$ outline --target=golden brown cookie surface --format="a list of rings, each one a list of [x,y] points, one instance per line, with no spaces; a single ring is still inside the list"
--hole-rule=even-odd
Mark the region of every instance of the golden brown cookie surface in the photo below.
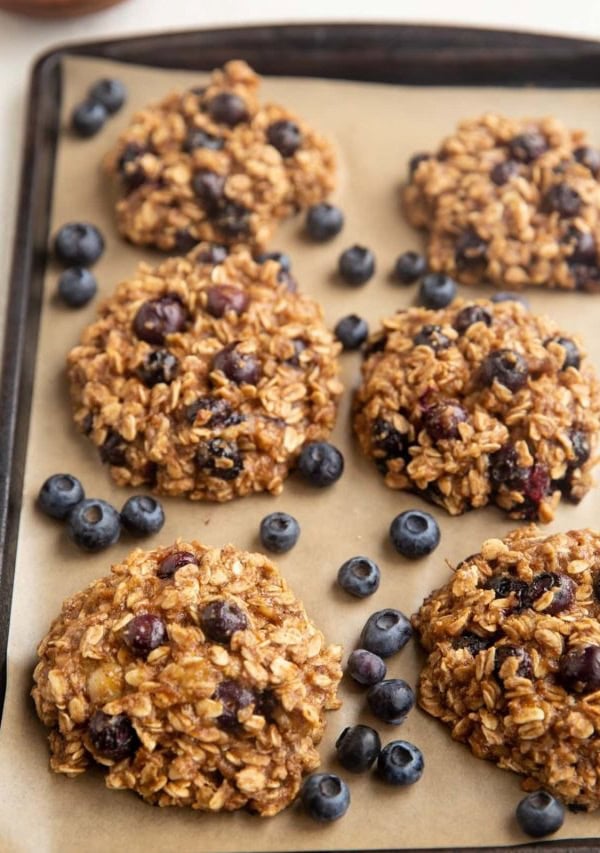
[[[337,359],[340,347],[324,324],[321,307],[310,297],[288,290],[294,284],[276,261],[255,262],[247,250],[239,248],[227,256],[222,247],[200,246],[187,257],[166,259],[157,269],[144,265],[99,308],[99,319],[88,327],[68,358],[68,372],[76,424],[91,438],[118,485],[152,485],[159,493],[222,501],[259,491],[281,492],[283,480],[306,442],[327,438],[335,422],[337,400],[341,392]]]
[[[526,776],[522,786],[528,791],[543,787],[565,801],[591,810],[600,807],[600,710],[600,601],[599,596],[600,534],[587,529],[543,537],[533,525],[512,532],[505,540],[493,539],[484,542],[480,553],[467,558],[459,565],[448,583],[428,597],[412,621],[429,656],[420,675],[418,700],[423,709],[449,726],[454,738],[468,744],[477,757],[488,759]]]
[[[414,158],[412,172],[403,196],[406,213],[411,224],[428,231],[428,258],[432,269],[449,273],[465,284],[488,282],[503,289],[534,285],[554,288],[599,291],[600,283],[597,248],[600,240],[600,151],[590,147],[583,130],[570,130],[553,118],[516,120],[492,113],[461,122],[455,132],[445,139],[435,154]]]
[[[50,728],[51,767],[57,772],[78,776],[94,760],[105,766],[107,787],[136,790],[147,802],[216,811],[247,807],[265,816],[276,814],[295,798],[303,774],[318,767],[319,757],[315,747],[324,732],[324,711],[340,706],[335,693],[341,676],[339,645],[329,647],[275,567],[265,556],[236,550],[232,545],[212,550],[194,541],[146,552],[137,549],[111,572],[68,600],[39,647],[33,694],[40,719]]]
[[[278,221],[306,206],[322,201],[335,185],[335,157],[330,143],[284,107],[259,102],[260,79],[244,61],[233,61],[212,73],[208,86],[172,94],[136,114],[107,159],[108,171],[118,177],[122,195],[115,208],[120,232],[135,244],[152,245],[167,251],[186,252],[202,240],[265,247]]]
[[[600,385],[579,341],[561,330],[549,319],[533,314],[516,301],[501,302],[456,300],[449,308],[436,311],[413,307],[384,321],[383,330],[371,337],[363,367],[363,380],[354,400],[354,426],[363,451],[374,460],[391,488],[415,491],[455,515],[494,502],[515,518],[551,520],[561,493],[578,502],[589,489],[600,421]]]

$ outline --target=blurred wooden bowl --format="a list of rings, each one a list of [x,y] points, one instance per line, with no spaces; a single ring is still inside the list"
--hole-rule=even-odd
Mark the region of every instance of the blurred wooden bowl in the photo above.
[[[91,13],[118,3],[123,0],[0,0],[0,9],[28,16],[44,17],[48,18],[59,17],[71,17]]]

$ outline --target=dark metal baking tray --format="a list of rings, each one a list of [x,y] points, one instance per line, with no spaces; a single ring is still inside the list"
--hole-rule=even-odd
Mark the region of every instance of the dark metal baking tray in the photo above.
[[[0,389],[0,704],[4,698],[6,683],[6,656],[19,520],[48,233],[61,100],[61,62],[65,56],[87,56],[153,66],[207,71],[235,56],[247,60],[260,74],[306,76],[409,85],[481,86],[600,87],[600,43],[526,33],[445,27],[391,24],[348,24],[340,23],[244,27],[182,32],[64,45],[45,54],[36,62],[31,75],[11,276],[9,282]],[[599,850],[600,839],[577,842],[536,844],[535,849],[547,848],[562,853]],[[529,851],[531,846],[510,849]]]

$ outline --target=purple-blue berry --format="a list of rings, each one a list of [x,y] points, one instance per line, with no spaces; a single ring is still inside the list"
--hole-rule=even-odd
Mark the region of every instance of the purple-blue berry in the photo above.
[[[339,585],[343,590],[356,597],[363,598],[373,594],[378,589],[380,582],[380,569],[374,561],[365,556],[355,556],[344,562],[338,571],[337,580]]]
[[[292,516],[283,512],[275,512],[268,515],[261,521],[260,528],[260,539],[263,546],[268,550],[277,553],[283,553],[288,551],[295,546],[300,534],[300,526],[297,520]]]
[[[416,559],[430,554],[440,543],[440,530],[437,522],[431,514],[418,510],[408,510],[395,517],[390,526],[390,536],[392,543],[398,552],[409,559]]]
[[[96,294],[97,290],[97,282],[95,277],[91,271],[85,267],[79,266],[67,268],[58,279],[58,293],[63,302],[70,307],[76,308],[81,307],[88,303]]]
[[[313,819],[323,822],[330,822],[341,818],[347,810],[350,804],[350,793],[348,787],[344,781],[336,775],[331,773],[313,773],[305,779],[301,791],[301,800],[306,811]]]
[[[298,470],[305,480],[315,487],[322,488],[330,486],[340,478],[344,469],[344,458],[341,452],[333,445],[328,442],[321,441],[319,442],[311,442],[304,446],[298,460]]]
[[[66,266],[90,266],[97,261],[104,251],[104,239],[96,226],[83,222],[74,222],[63,225],[58,231],[54,240],[54,252],[57,259]]]
[[[386,664],[381,657],[365,649],[356,649],[349,656],[346,669],[351,678],[363,686],[371,686],[381,681],[385,678],[387,670]]]
[[[123,83],[117,79],[104,78],[99,80],[91,86],[88,95],[90,100],[101,104],[109,114],[114,114],[122,107],[126,100],[127,92]]]
[[[341,210],[337,207],[331,204],[325,202],[314,205],[308,209],[306,220],[306,231],[309,237],[316,242],[324,242],[331,239],[335,236],[342,230],[344,223],[344,216]]]
[[[108,113],[104,105],[97,101],[89,99],[75,106],[71,115],[71,126],[74,133],[83,138],[90,138],[99,132],[104,125],[108,117]]]
[[[457,292],[457,286],[455,281],[449,276],[442,273],[430,273],[423,278],[419,288],[419,304],[427,308],[436,310],[446,307],[455,299]]]
[[[554,833],[563,825],[565,814],[565,809],[562,803],[549,793],[543,790],[538,790],[528,795],[519,802],[516,811],[516,818],[523,832],[533,837],[540,837]]]
[[[395,264],[394,272],[395,278],[399,280],[402,284],[412,284],[427,273],[427,262],[424,256],[414,251],[407,251],[400,255]]]
[[[403,679],[387,679],[372,686],[367,693],[367,702],[372,713],[386,723],[397,725],[402,724],[415,704],[415,696],[411,687]]]
[[[121,510],[121,520],[123,527],[133,536],[144,536],[156,533],[161,529],[165,521],[165,516],[163,508],[159,501],[148,495],[137,495],[128,499]]]
[[[43,484],[38,494],[37,505],[45,514],[57,519],[64,519],[77,504],[84,500],[85,496],[81,482],[75,477],[69,474],[55,474],[48,478]]]
[[[340,255],[338,263],[338,271],[343,280],[350,285],[357,286],[364,284],[374,275],[375,269],[375,256],[371,250],[358,244],[355,244],[347,249]]]
[[[334,329],[334,333],[337,339],[341,342],[342,346],[345,351],[356,350],[364,343],[368,336],[369,332],[369,328],[367,322],[362,318],[355,314],[350,314],[338,321]]]
[[[67,517],[67,533],[75,544],[83,550],[91,552],[98,552],[117,542],[121,531],[120,516],[116,509],[104,500],[98,499],[85,499],[80,502],[72,509]]]
[[[421,778],[424,768],[424,761],[422,753],[415,745],[403,740],[396,740],[387,744],[380,752],[377,764],[377,772],[381,779],[389,784],[399,786],[405,786],[414,784]]]
[[[360,640],[360,647],[372,652],[383,658],[389,657],[396,653],[404,647],[411,637],[413,632],[410,622],[406,616],[398,610],[388,608],[376,612],[369,617],[361,633]]]
[[[381,747],[380,737],[374,729],[365,725],[356,725],[344,729],[336,741],[336,749],[338,761],[347,770],[354,773],[362,773],[369,769],[378,757]]]

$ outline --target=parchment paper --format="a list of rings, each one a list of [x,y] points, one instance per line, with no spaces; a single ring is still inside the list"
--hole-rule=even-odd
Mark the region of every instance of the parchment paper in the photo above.
[[[473,757],[466,747],[452,741],[447,729],[416,709],[401,728],[378,723],[366,712],[364,692],[343,680],[343,709],[330,715],[321,751],[324,767],[338,771],[333,745],[343,726],[361,721],[377,727],[384,743],[399,737],[415,742],[424,751],[426,768],[421,782],[406,790],[389,789],[372,775],[343,774],[351,786],[352,805],[344,819],[325,827],[314,823],[295,805],[274,819],[260,819],[244,813],[208,816],[185,809],[153,809],[132,793],[107,791],[99,769],[72,780],[49,772],[45,729],[37,719],[29,693],[36,646],[65,598],[107,571],[137,543],[125,537],[109,551],[93,556],[82,554],[66,538],[62,525],[36,512],[33,499],[45,477],[64,470],[80,477],[88,494],[122,505],[129,493],[113,486],[90,444],[72,426],[63,368],[65,356],[95,312],[95,303],[75,312],[59,304],[54,297],[58,268],[50,266],[47,278],[38,354],[10,632],[8,690],[0,739],[0,849],[9,853],[75,853],[153,853],[205,851],[260,851],[443,847],[512,844],[525,841],[514,820],[514,809],[522,794],[517,776]],[[380,318],[413,301],[416,289],[392,283],[388,274],[398,253],[421,245],[421,239],[400,216],[397,191],[411,153],[435,146],[459,119],[493,108],[514,115],[555,114],[571,125],[586,127],[600,144],[600,91],[418,88],[297,79],[268,79],[263,95],[288,105],[338,141],[342,174],[337,199],[347,216],[344,232],[328,245],[310,245],[301,237],[301,218],[282,226],[271,247],[290,251],[299,285],[322,301],[330,324],[351,311],[366,317],[374,329]],[[342,480],[329,490],[313,490],[290,477],[281,497],[257,496],[219,505],[165,499],[167,524],[147,545],[168,544],[178,536],[195,537],[215,546],[230,541],[242,548],[255,549],[260,518],[274,510],[292,511],[303,527],[300,542],[276,562],[328,638],[352,650],[365,620],[374,610],[391,605],[411,614],[429,591],[448,580],[450,565],[476,550],[487,536],[501,536],[514,525],[493,508],[453,519],[434,508],[442,529],[442,544],[429,559],[405,562],[388,544],[388,525],[397,512],[422,504],[419,498],[387,489],[371,463],[362,457],[352,439],[349,423],[350,395],[358,380],[359,355],[343,355],[346,390],[333,440],[345,453],[346,469]],[[132,112],[174,88],[201,82],[203,76],[72,58],[64,62],[64,118],[94,80],[104,75],[123,78],[129,90],[128,104],[95,139],[84,141],[62,134],[57,160],[52,231],[69,219],[96,222],[107,238],[107,251],[96,267],[103,297],[142,259],[158,257],[125,244],[116,234],[111,213],[111,191],[98,163]],[[583,334],[592,358],[600,367],[599,296],[529,291],[533,308],[557,319],[565,330]],[[382,567],[382,585],[371,599],[353,600],[334,586],[337,569],[346,558],[361,553],[373,557]],[[377,254],[378,275],[361,289],[340,285],[332,274],[340,251],[356,241],[371,247]],[[598,524],[600,490],[594,491],[577,507],[562,504],[550,531]],[[415,685],[421,654],[412,642],[389,662],[389,677],[401,676]],[[599,815],[568,815],[558,839],[600,835]],[[472,296],[485,292],[462,288]]]

